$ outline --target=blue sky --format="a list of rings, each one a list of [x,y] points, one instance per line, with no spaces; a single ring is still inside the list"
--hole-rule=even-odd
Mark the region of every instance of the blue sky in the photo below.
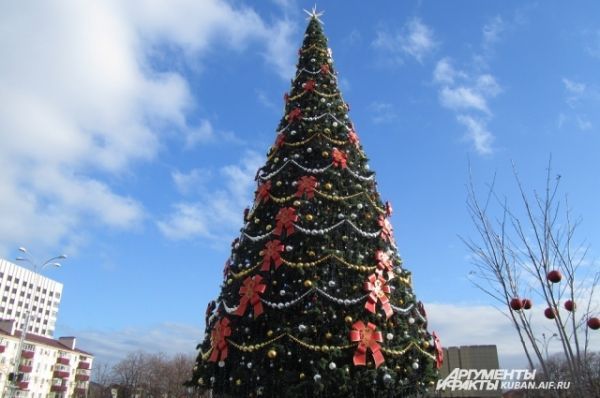
[[[242,224],[242,209],[251,203],[254,172],[264,161],[282,112],[282,95],[288,89],[306,22],[302,9],[314,5],[307,1],[277,0],[250,3],[211,0],[106,2],[92,6],[71,2],[5,2],[0,5],[0,49],[3,55],[0,73],[0,255],[12,260],[18,246],[26,246],[41,259],[63,252],[70,256],[61,270],[49,270],[47,275],[65,284],[56,335],[75,334],[83,347],[105,360],[115,360],[124,351],[141,348],[153,351],[192,352],[202,335],[205,304],[217,295],[229,246]],[[504,321],[494,311],[488,299],[465,279],[471,266],[467,251],[457,236],[473,236],[465,204],[469,164],[480,188],[497,173],[498,188],[510,198],[516,194],[510,161],[514,161],[527,188],[542,188],[549,154],[576,213],[585,219],[580,232],[592,245],[591,258],[598,255],[600,213],[599,209],[600,89],[600,5],[596,2],[578,2],[578,7],[559,2],[435,2],[383,1],[369,8],[359,1],[322,1],[323,20],[350,113],[376,174],[382,196],[393,203],[396,238],[407,268],[412,270],[416,294],[429,305],[432,329],[437,329],[446,345],[498,343],[503,360],[519,364],[519,353]]]

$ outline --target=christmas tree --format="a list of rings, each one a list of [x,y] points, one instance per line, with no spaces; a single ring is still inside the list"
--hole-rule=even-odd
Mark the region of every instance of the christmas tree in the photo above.
[[[234,240],[230,257],[225,264],[222,288],[218,299],[209,303],[206,314],[206,333],[204,342],[198,345],[199,353],[190,384],[224,397],[392,397],[417,395],[433,384],[442,358],[439,340],[428,332],[425,310],[412,292],[411,273],[403,268],[388,219],[392,212],[391,204],[382,202],[376,189],[375,174],[371,170],[337,84],[336,73],[318,15],[313,9],[306,32],[290,93],[285,95],[285,115],[279,125],[274,145],[269,149],[266,164],[256,172],[257,187],[254,205],[244,213],[245,224],[239,237]]]

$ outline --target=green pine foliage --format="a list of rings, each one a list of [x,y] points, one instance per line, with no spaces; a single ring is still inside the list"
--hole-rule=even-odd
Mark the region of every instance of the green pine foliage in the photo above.
[[[245,214],[245,224],[232,246],[231,257],[227,262],[220,296],[207,310],[205,339],[198,347],[199,353],[190,384],[222,397],[393,397],[420,395],[437,379],[435,342],[428,332],[424,309],[412,293],[411,274],[403,268],[393,238],[387,239],[381,225],[391,211],[379,198],[373,173],[358,141],[353,139],[354,129],[348,117],[348,108],[339,91],[330,52],[319,21],[313,16],[310,20],[299,56],[297,75],[293,80],[275,145],[270,149],[266,163],[257,173],[257,191],[255,203]],[[384,362],[376,366],[372,350],[366,351],[366,365],[355,365],[353,360],[359,343],[349,338],[356,321],[372,323],[381,334],[380,347]],[[375,314],[364,307],[369,300],[365,283],[371,275],[381,276],[390,289],[387,295],[393,314],[387,318],[382,301],[375,301]],[[264,285],[264,291],[248,296],[245,309],[240,291],[254,276],[259,285]],[[288,225],[277,220],[279,211],[290,208],[299,218]],[[389,255],[389,270],[377,260],[377,252]],[[303,190],[300,178],[313,176],[315,183]],[[346,168],[334,157],[337,150],[346,155]],[[266,244],[273,241],[275,255],[271,257],[265,253]],[[217,329],[225,324],[230,333],[219,338]],[[295,109],[300,109],[301,117],[294,118]]]

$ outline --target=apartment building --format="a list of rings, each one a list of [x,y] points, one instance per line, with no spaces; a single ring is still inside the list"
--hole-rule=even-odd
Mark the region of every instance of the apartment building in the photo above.
[[[77,349],[75,337],[61,337],[54,339],[30,333],[26,334],[22,351],[19,360],[16,389],[9,379],[9,375],[14,372],[14,361],[17,355],[22,331],[17,330],[15,320],[0,320],[0,395],[4,397],[8,396],[12,388],[12,397],[25,398],[46,398],[87,397],[93,359],[93,355],[84,351]]]
[[[54,333],[63,287],[62,284],[32,271],[0,258],[0,319],[16,319],[16,329],[23,331],[27,311],[30,313],[27,332],[52,338]]]

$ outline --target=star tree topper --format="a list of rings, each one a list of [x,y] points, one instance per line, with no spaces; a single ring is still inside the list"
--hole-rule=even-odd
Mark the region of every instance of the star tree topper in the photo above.
[[[318,12],[317,13],[316,5],[316,3],[310,11],[305,9],[304,8],[304,12],[310,17],[307,19],[311,19],[313,18],[317,20],[320,23],[324,25],[324,23],[318,18],[321,17],[324,13],[324,11]]]

